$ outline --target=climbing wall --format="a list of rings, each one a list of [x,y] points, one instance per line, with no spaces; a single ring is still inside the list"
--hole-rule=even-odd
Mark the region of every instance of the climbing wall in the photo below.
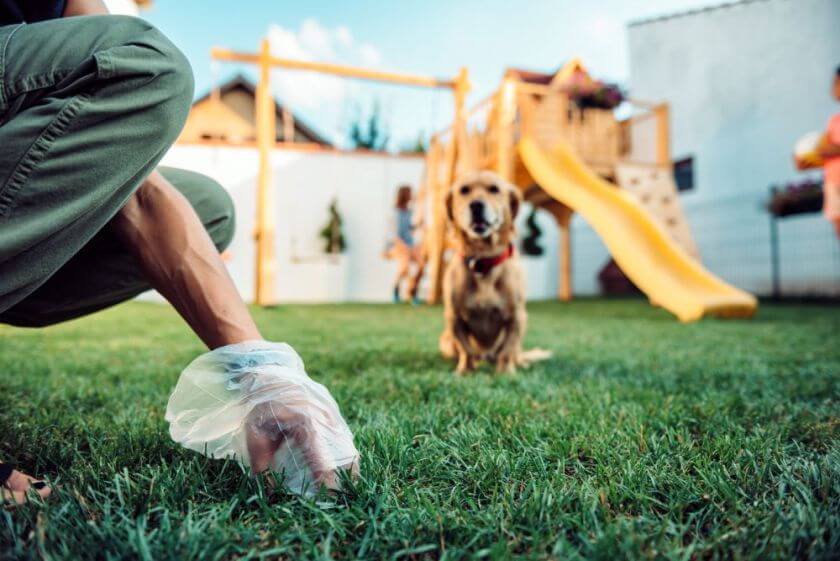
[[[682,209],[673,176],[669,169],[658,166],[621,163],[616,168],[616,177],[621,188],[634,195],[646,210],[655,218],[671,237],[677,243],[690,255],[699,261],[700,257],[689,226]]]

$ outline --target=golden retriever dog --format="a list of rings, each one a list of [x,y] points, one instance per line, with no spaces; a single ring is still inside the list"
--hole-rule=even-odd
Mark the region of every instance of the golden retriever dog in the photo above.
[[[462,374],[472,371],[481,359],[494,364],[497,372],[511,373],[529,360],[544,358],[545,353],[526,357],[522,350],[522,341],[526,330],[525,287],[520,265],[514,249],[515,230],[513,222],[522,203],[521,191],[494,173],[483,171],[472,173],[455,182],[447,194],[445,203],[456,254],[448,262],[443,282],[445,327],[440,339],[440,350],[445,357],[457,359],[456,372]]]

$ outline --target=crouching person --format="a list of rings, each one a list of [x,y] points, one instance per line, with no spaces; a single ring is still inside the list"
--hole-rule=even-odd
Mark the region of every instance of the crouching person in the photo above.
[[[188,62],[179,50],[155,28],[141,19],[109,15],[100,0],[0,0],[0,273],[0,322],[23,327],[45,326],[86,315],[124,301],[154,287],[173,305],[198,337],[212,350],[237,345],[244,354],[263,339],[218,255],[232,239],[234,223],[233,203],[220,185],[203,175],[157,165],[181,131],[193,97],[193,76]],[[319,454],[325,448],[323,432],[295,429],[287,437],[281,427],[309,427],[314,416],[322,423],[333,424],[347,438],[338,408],[325,418],[319,402],[298,391],[293,408],[277,403],[279,431],[265,432],[271,419],[263,415],[260,426],[243,422],[243,437],[250,447],[248,459],[255,472],[270,468],[277,450],[292,440],[303,449],[320,483],[335,485],[334,463]],[[0,463],[0,502],[20,504],[34,493],[46,498],[51,488],[5,463]]]

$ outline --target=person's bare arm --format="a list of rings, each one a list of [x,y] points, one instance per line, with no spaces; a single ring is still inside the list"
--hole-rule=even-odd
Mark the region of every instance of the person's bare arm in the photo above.
[[[64,13],[64,17],[68,17],[84,15],[96,15],[106,14],[110,13],[102,0],[67,0]]]
[[[147,279],[175,308],[210,349],[251,340],[262,340],[261,335],[230,277],[213,243],[191,205],[159,172],[153,172],[109,225],[129,251],[136,257]],[[315,430],[290,435],[305,453],[305,458],[319,482],[331,488],[337,486],[337,474],[329,467],[329,459]],[[247,437],[252,470],[258,474],[267,469],[285,438],[268,437],[258,427],[248,426]],[[288,426],[303,427],[311,425],[311,418],[318,415],[317,404],[305,400],[290,407],[277,407],[276,422]]]
[[[130,252],[134,254],[150,284],[168,300],[207,346],[211,348],[262,338],[250,314],[231,279],[213,243],[189,202],[158,172],[153,172],[112,221],[110,226]]]

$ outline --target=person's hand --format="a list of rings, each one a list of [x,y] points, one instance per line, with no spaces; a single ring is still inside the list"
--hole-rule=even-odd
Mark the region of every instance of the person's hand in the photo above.
[[[246,434],[252,472],[257,475],[275,468],[275,455],[282,446],[287,445],[299,451],[312,475],[311,484],[337,491],[340,481],[339,471],[349,471],[351,476],[356,477],[359,473],[359,460],[358,453],[343,465],[336,465],[335,454],[331,449],[336,440],[343,437],[346,426],[338,410],[309,399],[301,389],[289,386],[282,388],[266,388],[266,394],[273,393],[279,389],[282,393],[295,396],[285,401],[267,401],[254,408],[246,420]],[[274,485],[273,479],[269,478],[269,484]]]
[[[358,475],[360,455],[353,442],[353,435],[343,418],[336,402],[326,388],[309,377],[298,354],[287,344],[256,340],[222,347],[199,356],[183,371],[169,400],[166,415],[172,438],[184,446],[213,458],[234,458],[257,474],[270,470],[284,475],[284,484],[292,493],[313,495],[321,486],[336,490],[340,485],[340,472],[345,470]]]
[[[809,169],[811,166],[808,165],[804,159],[799,157],[800,156],[793,154],[793,161],[795,169],[802,171]]]
[[[64,13],[64,17],[70,17],[86,15],[104,15],[110,13],[102,0],[67,0]]]

